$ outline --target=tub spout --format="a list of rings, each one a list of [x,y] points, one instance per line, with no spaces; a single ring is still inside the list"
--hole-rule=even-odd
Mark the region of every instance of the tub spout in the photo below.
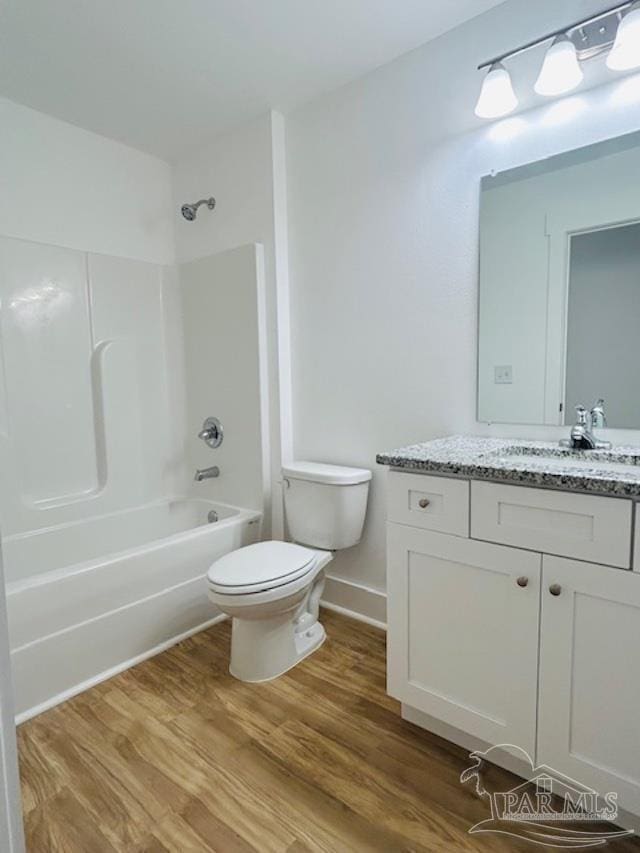
[[[196,482],[200,482],[206,479],[217,478],[220,474],[220,470],[218,466],[208,467],[210,468],[201,469],[197,469],[195,473],[194,479]]]

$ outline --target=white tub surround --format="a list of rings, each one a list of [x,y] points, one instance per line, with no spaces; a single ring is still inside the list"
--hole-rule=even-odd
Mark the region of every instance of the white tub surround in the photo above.
[[[149,504],[167,495],[182,494],[179,439],[172,433],[176,407],[169,391],[175,353],[168,345],[169,333],[179,322],[174,304],[175,284],[162,266],[0,237],[0,464],[3,474],[0,484],[0,513],[5,538]],[[5,555],[7,578],[25,577],[32,572],[29,565],[14,566],[10,550]]]
[[[205,573],[213,560],[258,538],[264,497],[262,412],[260,252],[253,245],[229,254],[233,257],[199,261],[200,285],[215,300],[196,304],[184,296],[192,283],[186,270],[0,236],[0,469],[0,501],[17,714],[20,721],[195,631],[220,614],[206,598]],[[185,394],[201,379],[185,345],[193,310],[201,316],[220,310],[233,326],[246,327],[248,338],[227,380],[246,389],[241,401],[200,384],[201,394]],[[227,430],[222,458],[196,437],[207,415],[219,415]],[[204,343],[207,365],[222,363],[231,343],[209,322],[204,322],[216,345]],[[215,485],[193,482],[193,469],[219,463],[222,473]],[[207,514],[216,508],[220,521],[207,526]],[[233,305],[221,284],[233,285]],[[173,499],[189,492],[197,499]],[[195,447],[197,458],[184,450]]]
[[[640,555],[632,552],[640,480],[633,470],[639,451],[629,448],[603,453],[562,451],[555,445],[464,438],[430,442],[379,456],[394,468],[388,473],[388,692],[402,702],[404,717],[472,750],[511,744],[527,751],[536,766],[544,764],[604,794],[617,791],[621,824],[640,827],[640,723],[637,712],[640,680]],[[491,758],[525,774],[528,768],[514,761],[511,749]]]
[[[266,346],[264,261],[262,246],[251,244],[182,264],[178,267],[183,331],[186,423],[185,456],[190,478],[195,469],[218,465],[222,475],[193,485],[193,493],[209,499],[268,511],[270,495],[269,458],[267,357]],[[205,418],[216,416],[223,422],[224,440],[219,447],[212,449],[198,437]]]
[[[11,650],[18,722],[22,721],[206,627],[221,616],[207,598],[206,574],[211,562],[229,552],[259,540],[261,514],[201,500],[185,499],[155,504],[74,524],[7,539],[14,565],[37,563],[41,558],[40,573],[21,580],[10,581],[7,586]],[[216,510],[219,520],[211,524],[206,521],[210,510]],[[107,541],[112,543],[112,554],[105,550]],[[55,569],[44,570],[44,560]],[[74,557],[80,561],[71,564],[67,562]]]

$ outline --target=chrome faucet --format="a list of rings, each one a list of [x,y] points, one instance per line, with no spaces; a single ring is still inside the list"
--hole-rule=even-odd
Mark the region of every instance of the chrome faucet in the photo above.
[[[605,427],[607,423],[606,419],[604,399],[599,398],[589,412],[581,405],[576,406],[577,420],[571,430],[570,439],[560,441],[561,446],[568,447],[572,449],[591,450],[606,450],[611,448],[611,442],[599,440],[595,434],[595,429]]]
[[[201,482],[206,479],[218,478],[220,474],[220,470],[218,466],[213,466],[208,468],[196,470],[194,480],[197,482]]]
[[[588,422],[589,420],[589,414],[586,409],[581,405],[576,406],[577,420],[571,430],[570,437],[568,444],[573,449],[595,449],[596,445],[596,440]]]

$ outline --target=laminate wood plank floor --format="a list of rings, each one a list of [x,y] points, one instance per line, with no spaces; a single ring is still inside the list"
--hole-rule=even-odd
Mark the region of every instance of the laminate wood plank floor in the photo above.
[[[488,803],[476,794],[474,784],[460,785],[459,774],[470,764],[467,752],[400,719],[400,706],[385,693],[385,638],[383,632],[323,610],[328,639],[325,646],[289,673],[266,685],[243,685],[227,673],[231,623],[223,622],[22,725],[18,732],[28,853],[251,853],[288,853],[370,851],[532,851],[532,844],[504,836],[468,835],[468,828],[489,816]],[[495,767],[488,772],[495,790],[507,790],[521,781]],[[640,849],[634,839],[611,843],[607,849],[620,853]]]

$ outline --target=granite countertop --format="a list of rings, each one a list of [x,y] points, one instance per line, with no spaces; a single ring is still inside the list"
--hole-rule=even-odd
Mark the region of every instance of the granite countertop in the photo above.
[[[612,450],[578,451],[560,447],[558,443],[515,439],[501,439],[470,436],[452,436],[406,447],[377,455],[377,463],[392,467],[474,479],[500,481],[508,483],[624,497],[640,498],[640,446],[615,446]]]

